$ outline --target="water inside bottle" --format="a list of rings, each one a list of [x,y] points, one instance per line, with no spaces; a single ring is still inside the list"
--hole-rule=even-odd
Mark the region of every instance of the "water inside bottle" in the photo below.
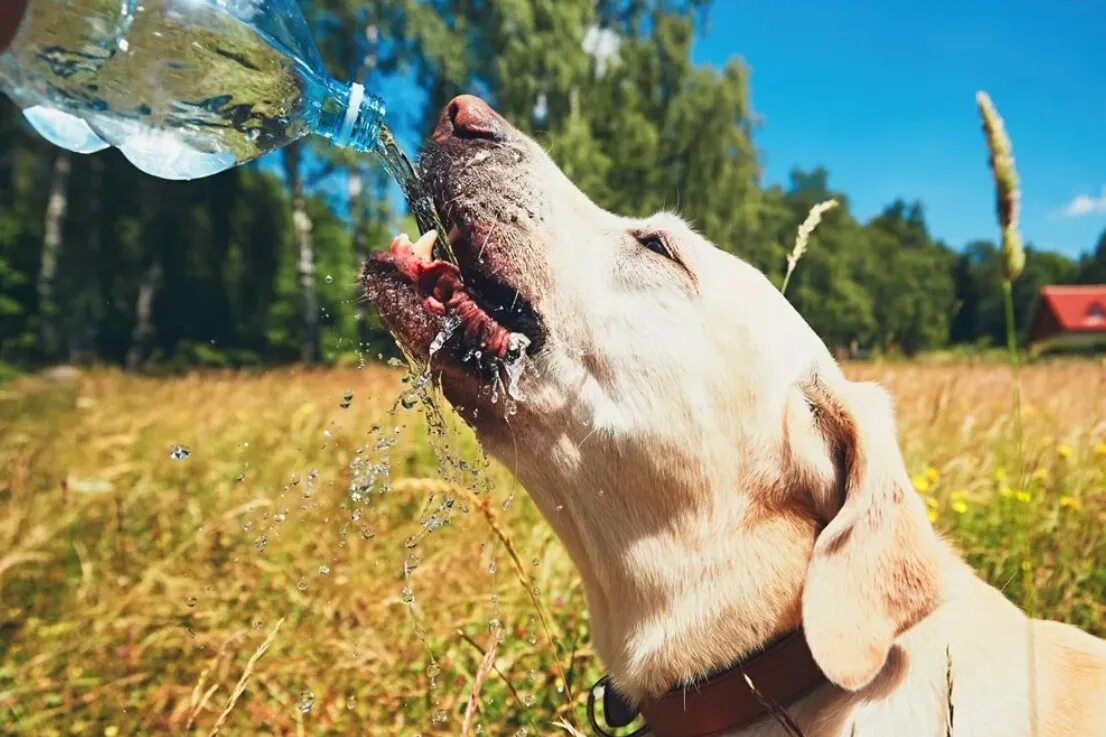
[[[320,120],[343,117],[349,89],[328,79],[299,12],[251,21],[252,15],[263,10],[259,0],[73,0],[36,0],[10,52],[15,62],[33,73],[23,77],[47,80],[38,89],[14,90],[13,97],[36,95],[59,109],[44,126],[32,114],[29,118],[45,135],[79,137],[86,148],[92,145],[89,132],[120,149],[138,168],[168,178],[193,178],[212,174],[280,147],[309,133]],[[87,130],[78,123],[87,120]]]

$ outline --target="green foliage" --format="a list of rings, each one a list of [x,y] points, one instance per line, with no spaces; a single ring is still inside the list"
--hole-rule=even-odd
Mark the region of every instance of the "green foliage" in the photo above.
[[[335,76],[362,80],[370,87],[395,74],[414,81],[426,95],[427,105],[392,110],[392,124],[428,131],[445,101],[464,90],[485,95],[515,125],[538,139],[582,190],[607,209],[631,215],[676,209],[719,246],[751,262],[779,284],[795,231],[813,204],[834,196],[842,205],[825,216],[793,278],[788,297],[829,345],[841,351],[918,352],[955,344],[986,345],[1002,341],[1001,256],[990,243],[973,243],[957,254],[928,234],[921,204],[896,201],[868,223],[858,222],[844,193],[831,191],[825,169],[795,170],[787,187],[761,187],[747,69],[737,58],[717,69],[691,63],[691,45],[709,4],[700,0],[568,0],[551,4],[510,0],[303,0],[302,4],[326,63]],[[144,361],[221,366],[293,361],[302,353],[305,299],[287,181],[268,165],[253,165],[197,182],[161,182],[142,175],[113,152],[73,158],[52,307],[37,304],[46,199],[52,183],[52,149],[26,131],[15,108],[0,102],[0,360],[18,364],[60,360],[121,362],[138,339],[137,304],[143,289],[154,294],[149,343],[140,350]],[[359,261],[401,229],[383,170],[372,161],[317,142],[305,142],[297,175],[306,184],[323,360],[336,363],[395,350],[377,320],[358,300],[356,277]],[[1023,341],[1042,285],[1057,282],[1106,282],[1106,234],[1081,262],[1028,248],[1024,274],[1014,286],[1015,311]],[[39,326],[51,319],[60,341],[53,347],[38,346]],[[584,42],[598,35],[613,47],[606,56]]]

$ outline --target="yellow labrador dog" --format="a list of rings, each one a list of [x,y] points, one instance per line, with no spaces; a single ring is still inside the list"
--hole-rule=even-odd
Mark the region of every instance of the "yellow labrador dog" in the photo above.
[[[491,451],[516,473],[570,553],[584,581],[598,650],[611,675],[612,691],[641,712],[659,737],[719,735],[961,736],[1106,735],[1106,643],[1065,624],[1029,619],[996,590],[980,580],[934,532],[904,470],[889,397],[876,385],[848,381],[810,327],[759,271],[718,249],[670,213],[632,220],[603,211],[579,191],[537,146],[475,97],[463,96],[448,105],[421,158],[421,168],[446,225],[459,265],[432,259],[428,238],[412,244],[404,235],[364,266],[365,291],[400,342],[440,374],[443,390]]]

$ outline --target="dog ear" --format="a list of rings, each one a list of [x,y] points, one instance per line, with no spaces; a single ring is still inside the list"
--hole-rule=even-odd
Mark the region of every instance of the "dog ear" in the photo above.
[[[927,519],[923,502],[913,490],[898,448],[891,404],[887,393],[876,385],[843,381],[831,388],[814,379],[803,391],[836,459],[832,499],[815,500],[815,506],[834,513],[817,538],[807,573],[802,601],[802,618],[807,640],[817,663],[830,681],[847,690],[858,690],[872,681],[883,668],[896,637],[935,610],[941,599],[939,572],[942,547]]]

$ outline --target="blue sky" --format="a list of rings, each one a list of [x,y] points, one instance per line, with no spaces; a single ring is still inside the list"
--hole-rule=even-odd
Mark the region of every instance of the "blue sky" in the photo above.
[[[751,69],[752,106],[762,119],[756,137],[767,184],[785,183],[791,167],[827,166],[832,187],[846,194],[859,218],[870,218],[897,196],[923,201],[931,233],[957,248],[976,238],[995,238],[993,195],[974,100],[976,90],[987,90],[1007,122],[1023,187],[1023,234],[1033,245],[1074,255],[1091,248],[1106,221],[1106,0],[1076,0],[1059,3],[982,0],[893,3],[864,0],[845,3],[792,0],[781,2],[715,0],[708,26],[695,42],[694,57],[698,63],[721,64],[734,55],[744,58]]]

